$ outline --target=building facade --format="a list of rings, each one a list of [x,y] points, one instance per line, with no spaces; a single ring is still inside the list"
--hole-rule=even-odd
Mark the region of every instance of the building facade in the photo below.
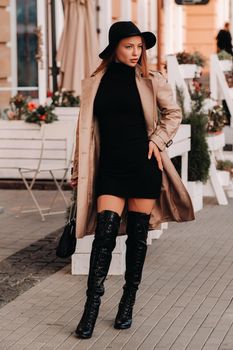
[[[63,24],[63,11],[62,0],[0,0],[0,109],[8,104],[10,96],[14,95],[17,91],[21,91],[41,100],[46,96],[46,91],[52,87],[52,43],[55,39],[58,46]],[[114,22],[120,20],[133,20],[142,31],[149,30],[155,33],[157,37],[157,46],[148,52],[150,62],[153,66],[159,69],[165,61],[165,56],[182,50],[191,51],[199,50],[206,58],[216,51],[216,35],[226,20],[233,24],[233,6],[231,0],[209,0],[208,5],[190,5],[182,6],[176,4],[175,0],[85,0],[94,1],[96,12],[96,27],[99,38],[99,49],[102,50],[106,46],[108,39],[108,28]],[[52,25],[52,10],[56,20],[54,30],[56,34],[54,39],[51,31]],[[55,2],[55,8],[51,8]]]

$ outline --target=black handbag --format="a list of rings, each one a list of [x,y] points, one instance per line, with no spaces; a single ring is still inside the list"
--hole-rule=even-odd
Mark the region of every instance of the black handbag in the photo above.
[[[58,245],[56,249],[56,255],[60,258],[67,258],[73,254],[75,252],[77,240],[76,237],[76,201],[74,201],[71,206],[68,221],[64,227],[63,232],[58,243]]]

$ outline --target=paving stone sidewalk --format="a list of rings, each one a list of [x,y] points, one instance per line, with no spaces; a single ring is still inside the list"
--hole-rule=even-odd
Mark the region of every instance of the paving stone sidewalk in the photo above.
[[[70,263],[70,259],[61,259],[57,258],[55,252],[58,240],[61,234],[65,219],[65,214],[60,214],[56,218],[49,216],[45,222],[41,222],[40,216],[35,213],[22,215],[18,218],[16,214],[19,206],[22,202],[28,205],[32,204],[26,191],[12,191],[0,190],[1,200],[5,207],[5,216],[1,215],[0,220],[1,225],[0,238],[0,307],[12,300],[44,279]],[[37,193],[43,206],[51,196],[56,192],[52,191],[38,191]],[[64,202],[58,199],[57,204],[57,208],[64,209]],[[70,194],[66,193],[68,199]],[[54,228],[56,230],[51,232]]]
[[[18,212],[19,208],[22,203],[28,207],[33,207],[33,203],[27,191],[23,190],[0,190],[0,206],[4,209],[0,216],[0,261],[26,247],[32,243],[61,228],[65,222],[65,214],[61,214],[48,216],[43,223],[40,216],[38,213],[22,214],[18,217],[16,216]],[[46,206],[51,197],[54,193],[54,191],[39,191],[39,190],[34,192],[42,207]],[[59,210],[64,210],[64,203],[62,199],[58,197],[55,208]],[[64,191],[67,199],[71,198],[71,191]]]
[[[148,251],[142,282],[140,286],[134,311],[134,320],[131,329],[120,331],[114,329],[112,325],[117,310],[117,306],[122,292],[123,276],[109,276],[105,282],[106,291],[103,297],[100,312],[93,336],[90,340],[78,340],[73,333],[82,312],[85,299],[86,276],[71,276],[69,265],[41,282],[0,309],[0,350],[24,350],[55,350],[89,349],[98,350],[106,349],[143,350],[202,350],[233,350],[233,202],[231,198],[228,206],[219,206],[213,201],[207,202],[203,210],[197,214],[196,221],[182,224],[172,223],[159,240],[154,240]]]

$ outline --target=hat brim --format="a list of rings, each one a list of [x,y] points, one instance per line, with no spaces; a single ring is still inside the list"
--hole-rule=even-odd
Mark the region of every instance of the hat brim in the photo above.
[[[145,42],[146,50],[152,48],[156,43],[156,36],[151,32],[143,32],[139,34],[138,33],[134,33],[127,35],[127,37],[134,36],[142,36]],[[109,57],[113,50],[116,46],[119,41],[125,37],[121,37],[118,42],[114,44],[109,44],[99,55],[100,58],[103,59]]]

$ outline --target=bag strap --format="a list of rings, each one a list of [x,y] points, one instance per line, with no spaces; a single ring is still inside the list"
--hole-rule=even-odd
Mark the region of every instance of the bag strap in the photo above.
[[[76,200],[72,202],[69,214],[68,221],[68,222],[72,222],[71,221],[76,219],[76,214],[77,204]]]

